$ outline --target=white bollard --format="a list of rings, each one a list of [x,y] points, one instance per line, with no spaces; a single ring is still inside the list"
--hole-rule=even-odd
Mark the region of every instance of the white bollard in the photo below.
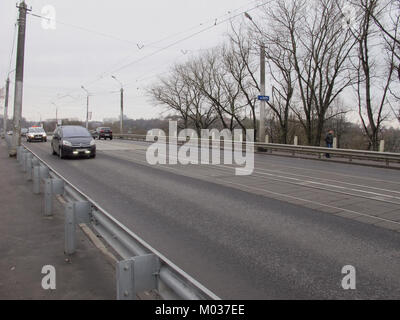
[[[382,140],[380,142],[379,152],[386,152],[384,151],[385,149],[385,142],[386,141]]]

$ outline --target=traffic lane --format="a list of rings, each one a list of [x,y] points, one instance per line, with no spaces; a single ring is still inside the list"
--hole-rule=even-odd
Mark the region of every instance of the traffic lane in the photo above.
[[[257,153],[255,156],[255,169],[258,175],[264,175],[277,174],[289,179],[302,179],[307,181],[311,181],[316,184],[322,184],[339,185],[343,187],[355,189],[362,188],[370,192],[389,193],[395,196],[400,196],[400,170],[396,170],[384,168],[369,167],[345,163],[339,163],[308,159],[261,154]],[[98,147],[107,150],[130,150],[139,149],[146,150],[150,143],[124,140],[115,140],[112,144],[102,141]]]
[[[316,177],[322,176],[332,179],[337,179],[339,174],[340,178],[345,179],[350,182],[354,182],[354,178],[371,182],[392,183],[396,186],[396,189],[400,191],[400,170],[371,167],[346,163],[340,163],[325,161],[314,159],[305,159],[288,156],[284,156],[256,153],[255,156],[255,162],[256,168],[261,169],[265,167],[275,169],[280,168],[288,173],[305,173],[311,176],[316,175]],[[112,142],[119,145],[123,148],[128,148],[132,144],[147,148],[151,143],[147,142],[124,140],[115,140]]]
[[[101,204],[108,211],[186,271],[223,298],[236,299],[252,298],[257,299],[282,298],[296,299],[317,298],[399,298],[399,235],[390,231],[332,216],[237,190],[187,177],[119,158],[115,155],[99,152],[98,159],[91,161],[61,161],[44,150],[41,155],[66,177]],[[358,281],[357,291],[345,291],[340,288],[342,266],[352,264],[357,268]]]

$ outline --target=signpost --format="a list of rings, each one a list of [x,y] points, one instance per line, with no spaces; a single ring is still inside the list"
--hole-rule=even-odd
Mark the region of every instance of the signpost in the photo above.
[[[269,96],[264,96],[260,95],[259,97],[258,95],[258,100],[260,101],[264,101],[269,102],[270,98]]]

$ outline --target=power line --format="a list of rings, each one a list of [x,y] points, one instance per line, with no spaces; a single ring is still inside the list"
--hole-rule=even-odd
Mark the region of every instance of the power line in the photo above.
[[[237,14],[232,16],[232,12],[236,12],[250,4],[259,1],[252,1],[247,4],[241,7],[221,16],[222,17],[229,15],[229,17],[219,21],[220,18],[207,20],[207,23],[211,21],[215,22],[212,25],[202,29],[185,37],[175,41],[170,44],[163,47],[151,53],[122,66],[112,70],[103,72],[97,77],[92,81],[85,83],[85,86],[89,86],[99,81],[104,78],[107,74],[111,74],[116,73],[131,66],[151,57],[176,45],[187,40],[192,38],[213,28],[226,22],[236,18],[241,15],[245,12],[249,12],[267,4],[267,2],[260,4],[249,9],[244,10]],[[135,43],[132,41],[124,39],[108,34],[89,29],[85,27],[75,25],[63,22],[56,20],[58,23],[102,36],[129,43],[136,45],[140,50],[144,47],[154,46],[155,44],[160,43],[177,36],[188,32],[200,26],[204,25],[204,23],[195,26],[183,32],[178,33],[150,43],[139,47],[138,43]],[[50,18],[41,16],[41,15],[33,13],[28,13],[34,16],[40,18],[51,20]],[[69,95],[79,90],[73,90],[66,95]]]

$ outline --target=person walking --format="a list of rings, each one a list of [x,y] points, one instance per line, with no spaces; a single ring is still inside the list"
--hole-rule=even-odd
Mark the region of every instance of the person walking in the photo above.
[[[334,131],[332,130],[330,130],[327,135],[325,139],[327,149],[328,148],[333,148],[334,135],[333,137]],[[330,158],[330,154],[328,153],[326,153],[326,158]]]

